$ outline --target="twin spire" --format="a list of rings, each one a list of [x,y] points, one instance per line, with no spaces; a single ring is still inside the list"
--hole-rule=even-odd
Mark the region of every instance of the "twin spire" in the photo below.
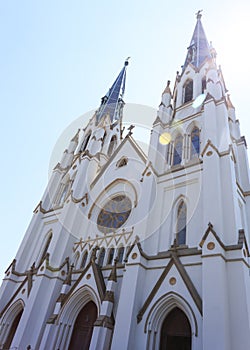
[[[122,69],[116,79],[112,86],[107,93],[102,99],[101,104],[96,114],[96,123],[98,124],[100,120],[108,115],[112,124],[119,120],[122,116],[122,109],[124,105],[123,96],[124,96],[126,79],[126,69],[128,65],[128,58],[127,58]],[[183,70],[190,64],[191,64],[198,69],[207,58],[211,58],[211,49],[207,40],[201,21],[201,10],[196,13],[197,18],[197,22],[194,31],[188,50],[184,65],[182,66]]]
[[[130,58],[127,58],[122,69],[119,74],[112,86],[107,93],[102,99],[100,108],[97,112],[96,119],[97,125],[101,119],[106,116],[109,115],[110,120],[112,124],[116,121],[120,119],[121,115],[121,111],[124,104],[123,99],[124,94],[125,90],[126,74],[126,69],[128,65],[128,59]]]
[[[199,68],[204,61],[208,58],[209,58],[213,57],[211,56],[210,47],[205,34],[201,21],[201,13],[202,9],[196,13],[197,18],[197,22],[194,31],[189,47],[187,48],[188,50],[184,65],[183,66],[183,71],[186,67],[190,63],[197,68]]]

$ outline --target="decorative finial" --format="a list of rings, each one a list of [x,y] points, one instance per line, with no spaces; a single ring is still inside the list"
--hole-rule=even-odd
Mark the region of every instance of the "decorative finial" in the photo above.
[[[80,130],[79,128],[77,132],[71,140],[71,142],[75,142],[78,143]]]
[[[108,278],[109,281],[112,281],[117,282],[117,267],[116,267],[118,260],[118,258],[115,258],[114,260],[114,264],[113,264],[111,272]]]
[[[126,66],[130,63],[128,62],[130,58],[130,57],[127,57],[124,64]]]
[[[195,14],[197,19],[200,19],[202,16],[201,12],[204,10],[200,10]]]
[[[229,108],[233,108],[234,110],[234,107],[232,103],[230,98],[230,94],[227,94],[227,104]]]
[[[135,127],[135,126],[131,124],[128,129],[129,131],[128,136],[130,136],[134,133],[132,131]]]
[[[168,93],[171,94],[170,85],[170,80],[168,80],[167,83],[167,85],[165,89],[162,94]]]
[[[99,246],[95,246],[92,251],[91,256],[91,260],[94,264],[95,262],[95,261],[97,258],[96,254],[97,256],[97,251],[100,249]]]

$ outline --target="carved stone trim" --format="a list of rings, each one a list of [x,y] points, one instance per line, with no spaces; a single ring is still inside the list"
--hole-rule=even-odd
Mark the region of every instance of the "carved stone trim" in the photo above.
[[[202,315],[202,300],[191,279],[187,273],[183,265],[175,252],[172,252],[172,257],[171,259],[163,271],[161,275],[144,303],[142,307],[137,315],[137,324],[141,321],[143,316],[151,302],[155,296],[161,285],[168,274],[172,266],[175,265],[184,282],[192,297],[201,315]]]
[[[52,314],[49,318],[47,322],[47,324],[54,324],[57,317],[57,315],[56,314]]]
[[[107,328],[112,330],[114,327],[114,321],[112,317],[104,316],[105,315],[100,315],[97,319],[95,323],[94,322],[94,326]]]
[[[114,292],[112,291],[106,291],[103,301],[107,301],[113,303],[114,303]]]

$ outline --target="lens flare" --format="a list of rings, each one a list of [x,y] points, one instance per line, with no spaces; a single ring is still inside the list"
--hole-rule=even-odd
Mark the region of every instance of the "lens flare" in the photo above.
[[[193,108],[197,108],[197,107],[201,106],[205,99],[206,98],[206,94],[200,94],[194,101],[192,105]]]
[[[166,145],[170,143],[171,139],[171,137],[170,133],[164,132],[166,133],[162,133],[159,137],[159,141],[162,145]]]

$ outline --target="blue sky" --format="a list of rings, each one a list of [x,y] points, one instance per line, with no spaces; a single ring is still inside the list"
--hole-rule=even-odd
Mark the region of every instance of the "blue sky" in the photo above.
[[[202,21],[208,40],[212,40],[218,54],[217,63],[221,64],[224,77],[241,124],[242,133],[250,143],[250,128],[248,103],[249,99],[249,61],[250,3],[246,0],[219,2],[214,0],[208,1],[179,1],[171,2],[166,0],[146,1],[84,1],[48,0],[39,1],[15,0],[5,1],[1,0],[0,5],[0,40],[1,44],[0,67],[1,76],[0,85],[1,131],[1,149],[2,169],[1,173],[2,195],[1,202],[2,224],[0,255],[0,277],[13,258],[32,216],[32,211],[40,200],[48,179],[48,170],[52,151],[56,142],[65,128],[81,115],[96,108],[121,68],[126,57],[131,56],[130,64],[128,68],[125,101],[158,108],[160,97],[168,79],[174,84],[175,75],[183,63],[196,21],[194,13],[203,8]]]

